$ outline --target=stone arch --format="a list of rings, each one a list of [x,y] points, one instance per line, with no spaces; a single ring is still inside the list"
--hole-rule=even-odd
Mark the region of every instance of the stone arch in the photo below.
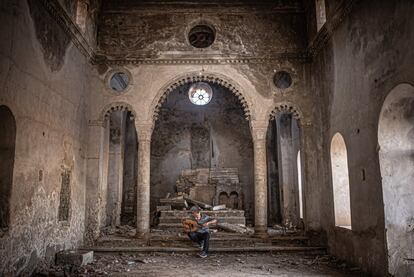
[[[209,82],[213,83],[218,84],[226,88],[239,99],[240,102],[243,107],[244,113],[246,120],[250,120],[251,112],[252,102],[247,96],[236,82],[220,74],[204,72],[193,72],[181,76],[174,79],[167,84],[159,90],[152,103],[149,111],[152,116],[152,120],[155,122],[158,118],[159,110],[169,94],[171,92],[178,87],[189,83],[201,81]]]
[[[289,102],[279,102],[281,103],[277,103],[274,107],[269,113],[269,120],[271,120],[275,118],[278,114],[283,113],[291,113],[293,118],[299,121],[302,119],[303,119],[303,114],[300,109],[300,108],[293,104]]]
[[[131,112],[132,118],[136,119],[136,113],[132,106],[131,105],[124,102],[114,102],[108,104],[103,108],[99,117],[99,120],[103,122],[105,122],[108,118],[112,112],[117,111],[127,111]]]
[[[389,92],[385,99],[379,116],[378,127],[379,162],[381,175],[384,209],[384,216],[386,235],[386,244],[388,256],[388,270],[391,275],[396,276],[411,276],[413,268],[407,263],[407,259],[413,257],[414,251],[412,245],[414,238],[414,195],[413,191],[414,171],[413,155],[414,151],[414,86],[407,83],[403,83],[398,85]]]

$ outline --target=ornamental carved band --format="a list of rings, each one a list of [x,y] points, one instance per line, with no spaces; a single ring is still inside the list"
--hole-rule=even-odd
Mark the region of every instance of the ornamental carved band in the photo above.
[[[276,106],[273,110],[270,115],[270,120],[271,120],[278,116],[278,114],[283,113],[290,113],[294,119],[299,120],[301,119],[301,114],[297,108],[296,108],[292,105],[287,103],[283,103]]]
[[[115,102],[117,103],[113,103],[109,104],[104,108],[102,113],[101,114],[100,118],[102,121],[106,121],[110,116],[112,112],[119,111],[129,111],[131,114],[131,119],[134,119],[136,116],[135,112],[132,107],[132,106],[126,103],[120,102]]]
[[[242,94],[238,89],[228,82],[218,77],[211,76],[202,74],[203,75],[195,75],[187,77],[184,77],[176,81],[166,89],[156,106],[153,113],[153,117],[154,123],[158,118],[159,112],[162,105],[170,93],[177,88],[188,83],[201,82],[201,81],[206,82],[217,84],[226,88],[233,94],[238,98],[243,108],[246,120],[250,119],[251,112],[249,107],[245,98]]]

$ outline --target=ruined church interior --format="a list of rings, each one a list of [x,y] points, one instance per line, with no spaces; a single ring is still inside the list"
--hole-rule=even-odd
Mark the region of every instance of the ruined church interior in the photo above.
[[[0,276],[414,276],[414,0],[210,0],[0,0]],[[214,220],[207,230],[209,240],[196,246],[187,235],[182,223],[198,210]],[[200,245],[210,252],[198,256]]]

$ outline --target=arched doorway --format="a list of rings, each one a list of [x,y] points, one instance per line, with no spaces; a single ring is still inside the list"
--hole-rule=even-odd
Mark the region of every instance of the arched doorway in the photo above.
[[[414,267],[413,263],[414,255],[414,156],[414,86],[407,84],[401,84],[392,90],[386,98],[380,114],[378,130],[379,158],[382,180],[387,247],[388,249],[388,263],[389,273],[395,276],[408,276],[414,272]]]
[[[246,119],[245,108],[233,91],[214,78],[205,78],[201,80],[194,80],[190,78],[172,89],[158,110],[158,117],[153,130],[151,142],[151,210],[155,212],[156,208],[167,195],[174,195],[184,193],[195,200],[214,205],[225,203],[229,208],[243,209],[248,222],[253,222],[254,212],[254,187],[253,144],[249,124]],[[212,95],[204,97],[204,93],[201,88],[199,93],[191,94],[192,88],[200,82],[207,84],[212,90]],[[238,193],[232,195],[233,191]]]
[[[0,234],[7,230],[10,224],[10,200],[12,188],[15,153],[16,127],[15,119],[10,109],[6,106],[2,105],[0,108],[0,175]]]
[[[119,109],[115,107],[107,112],[105,118],[105,131],[103,135],[102,164],[102,182],[101,193],[103,203],[101,213],[101,228],[106,226],[135,225],[137,206],[137,168],[138,158],[137,160],[138,145],[133,113],[127,109]]]
[[[268,192],[268,221],[269,225],[280,224],[289,228],[302,228],[302,195],[301,160],[299,154],[301,147],[301,133],[300,124],[296,116],[290,112],[279,112],[271,121],[268,128],[267,137],[267,150]]]

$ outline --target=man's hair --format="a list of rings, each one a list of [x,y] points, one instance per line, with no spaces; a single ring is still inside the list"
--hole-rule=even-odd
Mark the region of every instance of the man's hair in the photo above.
[[[196,213],[200,212],[201,209],[197,206],[192,206],[190,210],[192,213]]]

